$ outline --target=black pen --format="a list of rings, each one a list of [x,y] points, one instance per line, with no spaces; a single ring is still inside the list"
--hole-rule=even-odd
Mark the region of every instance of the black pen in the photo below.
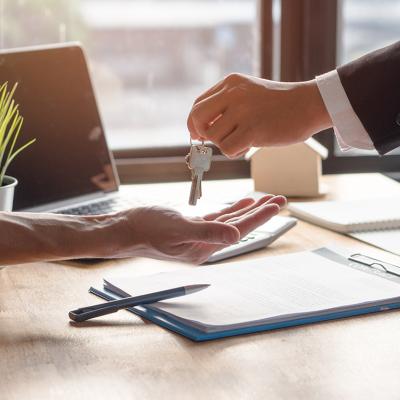
[[[91,306],[80,308],[69,312],[70,319],[76,322],[82,322],[87,320],[93,318],[116,312],[119,310],[128,308],[140,305],[154,303],[160,301],[191,294],[205,289],[211,285],[208,284],[198,284],[194,285],[189,285],[143,295],[134,297],[130,297],[119,300],[108,301],[108,302]]]

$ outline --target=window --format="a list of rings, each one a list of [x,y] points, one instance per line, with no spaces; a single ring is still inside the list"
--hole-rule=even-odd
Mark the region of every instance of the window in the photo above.
[[[257,31],[257,0],[28,0],[0,0],[0,47],[5,48],[78,40],[82,42],[87,52],[100,107],[110,144],[113,149],[145,148],[186,145],[189,139],[186,127],[186,118],[195,97],[229,72],[255,73],[258,63],[255,35]]]
[[[383,47],[400,39],[400,0],[343,0],[341,6],[341,16],[338,49],[338,64],[346,63],[376,49]],[[346,156],[377,156],[377,151],[352,150],[345,153],[341,152],[337,144],[335,147],[335,155],[341,157]],[[391,154],[400,154],[400,150],[396,149]]]
[[[233,71],[292,81],[309,79],[376,48],[400,39],[400,0],[139,0],[0,0],[0,47],[5,48],[77,40],[81,41],[86,49],[109,141],[117,157],[117,164],[123,181],[148,181],[153,174],[156,180],[189,179],[183,161],[189,139],[186,127],[186,117],[194,98],[225,75]],[[330,149],[330,156],[324,164],[324,172],[399,171],[400,149],[383,158],[372,152],[356,151],[341,153],[331,132],[319,135],[320,141]],[[249,173],[248,163],[229,160],[217,154],[208,177],[245,176]]]
[[[285,80],[301,80],[312,79],[317,75],[333,69],[337,65],[355,58],[369,51],[400,39],[400,24],[398,24],[400,5],[400,0],[299,0],[295,2],[288,0],[281,0],[282,4],[281,65],[281,78]],[[384,157],[380,157],[374,152],[354,151],[342,153],[338,148],[333,132],[327,131],[316,136],[330,151],[328,159],[324,161],[323,166],[324,173],[358,172],[365,172],[369,171],[391,173],[400,173],[400,150],[394,151]]]
[[[400,39],[400,0],[343,0],[341,7],[341,26],[340,39],[338,53],[339,53],[338,62],[341,63],[348,62],[373,50],[383,47]]]

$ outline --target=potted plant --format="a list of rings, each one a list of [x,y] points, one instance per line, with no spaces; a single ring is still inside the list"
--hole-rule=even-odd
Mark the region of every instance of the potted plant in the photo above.
[[[16,178],[6,175],[7,169],[16,156],[33,143],[36,139],[31,140],[18,148],[16,148],[16,143],[22,128],[23,122],[23,118],[20,114],[19,110],[19,106],[14,99],[14,94],[17,87],[17,82],[13,87],[11,91],[8,91],[8,81],[0,86],[0,211],[11,211],[13,203],[14,191],[18,182]]]

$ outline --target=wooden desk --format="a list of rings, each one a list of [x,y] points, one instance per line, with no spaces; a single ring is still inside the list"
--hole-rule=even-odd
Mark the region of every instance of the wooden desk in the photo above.
[[[152,324],[126,312],[122,312],[78,326],[71,326],[66,313],[75,307],[100,301],[87,293],[88,286],[100,282],[104,275],[123,272],[138,275],[181,268],[194,267],[142,259],[134,259],[127,261],[114,261],[91,267],[82,267],[53,263],[40,263],[8,267],[0,269],[0,399],[164,399],[338,399],[400,399],[400,311],[390,312],[203,343],[195,343]],[[373,250],[369,247],[349,238],[300,222],[297,227],[269,248],[245,257],[261,257],[313,248],[333,242]],[[399,184],[377,174],[324,177],[331,191],[330,198],[378,196],[400,193]],[[210,198],[214,187],[234,195],[251,189],[250,181],[205,182],[203,194]],[[169,185],[138,185],[132,189],[141,195],[165,193],[166,187],[187,196],[188,184],[177,183]],[[385,254],[385,259],[399,262],[398,258]]]

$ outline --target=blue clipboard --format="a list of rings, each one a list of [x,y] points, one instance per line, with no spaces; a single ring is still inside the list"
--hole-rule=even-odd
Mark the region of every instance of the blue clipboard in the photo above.
[[[285,321],[235,329],[229,329],[217,332],[205,332],[194,328],[172,319],[166,315],[157,310],[152,309],[151,306],[143,306],[128,308],[127,310],[160,326],[197,342],[229,337],[303,325],[367,314],[391,310],[400,308],[400,302],[374,306],[368,306],[356,309],[337,312],[329,312],[323,315],[308,317],[304,317],[292,320]],[[331,260],[368,273],[379,274],[382,278],[393,280],[400,284],[400,267],[358,253],[354,254],[347,258],[342,255],[327,248],[321,248],[314,251],[314,253]],[[101,290],[91,287],[89,292],[108,301],[122,298],[105,288]]]

